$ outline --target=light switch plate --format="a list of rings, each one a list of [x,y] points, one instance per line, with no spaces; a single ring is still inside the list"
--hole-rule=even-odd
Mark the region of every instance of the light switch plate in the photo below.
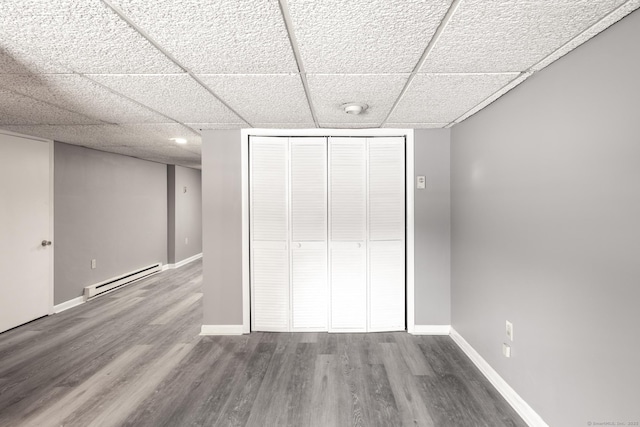
[[[426,177],[424,176],[417,176],[417,189],[425,189],[426,187]]]

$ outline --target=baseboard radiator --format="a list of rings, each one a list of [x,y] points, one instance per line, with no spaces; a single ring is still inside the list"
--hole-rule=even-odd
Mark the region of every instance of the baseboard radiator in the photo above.
[[[84,288],[84,297],[85,301],[91,299],[120,287],[130,284],[136,281],[162,271],[162,263],[157,263],[107,280]]]

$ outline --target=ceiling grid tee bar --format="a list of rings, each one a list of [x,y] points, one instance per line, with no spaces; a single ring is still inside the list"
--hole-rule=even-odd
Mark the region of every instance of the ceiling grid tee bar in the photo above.
[[[143,37],[157,49],[187,74],[215,98],[252,128],[254,126],[214,92],[191,71],[183,65],[171,54],[167,51],[148,34],[141,28],[126,16],[126,14],[116,6],[112,4],[109,0],[100,0],[123,20]]]
[[[457,9],[462,0],[454,0],[439,25],[413,70],[410,74],[405,84],[398,97],[392,106],[389,112],[380,125],[380,128],[384,126],[397,107],[413,81],[419,70],[426,61],[428,56],[435,45]]]
[[[319,128],[319,123],[311,97],[309,85],[307,79],[306,73],[296,38],[293,29],[293,25],[287,0],[279,0],[279,4],[289,39],[296,62],[309,108],[315,125]]]

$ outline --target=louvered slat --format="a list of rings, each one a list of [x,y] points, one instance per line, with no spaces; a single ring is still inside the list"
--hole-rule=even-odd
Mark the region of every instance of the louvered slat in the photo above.
[[[330,138],[330,160],[329,164],[330,176],[330,240],[335,241],[366,241],[366,138]]]
[[[327,161],[326,157],[327,147],[325,138],[290,138],[291,162],[291,217],[292,241],[327,241]]]
[[[405,179],[404,164],[404,138],[368,138],[369,176],[369,240],[403,240],[405,233],[405,192],[404,183]]]
[[[261,241],[287,241],[288,235],[288,138],[274,137],[252,137],[250,146],[251,154],[251,216],[252,222],[251,226],[252,240]]]
[[[254,241],[252,251],[252,280],[254,304],[253,321],[253,331],[268,331],[281,332],[289,330],[289,271],[288,260],[289,256],[286,243],[274,242]]]
[[[330,332],[349,332],[366,331],[367,295],[366,262],[366,251],[363,243],[349,242],[332,242],[330,251],[331,309],[331,319]]]
[[[405,329],[405,262],[404,253],[405,249],[403,241],[375,241],[369,243],[370,316],[369,321],[369,331],[397,331]]]
[[[327,302],[328,298],[327,275],[327,247],[326,242],[294,242],[291,249],[292,275],[292,326],[294,330],[327,330]]]

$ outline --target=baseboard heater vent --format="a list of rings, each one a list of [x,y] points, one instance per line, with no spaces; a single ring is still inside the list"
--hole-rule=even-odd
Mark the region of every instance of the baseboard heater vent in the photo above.
[[[85,301],[115,289],[132,283],[138,280],[162,271],[162,263],[157,263],[107,280],[84,288],[84,297]]]

